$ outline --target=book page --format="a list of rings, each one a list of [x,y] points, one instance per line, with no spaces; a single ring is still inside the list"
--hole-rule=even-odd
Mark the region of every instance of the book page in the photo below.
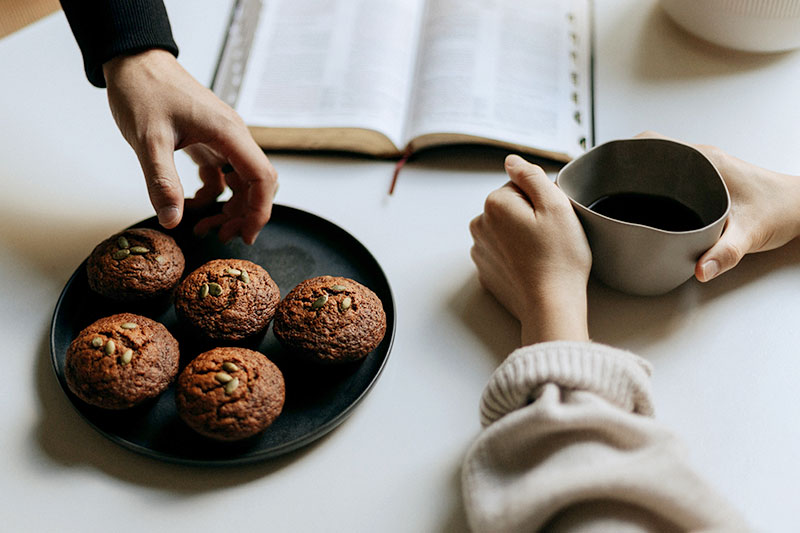
[[[362,128],[380,131],[400,148],[404,121],[408,109],[424,0],[266,0],[263,6],[236,107],[249,126],[279,128]]]
[[[589,121],[588,111],[590,50],[587,0],[533,0],[522,2],[515,0],[429,0],[423,24],[411,114],[405,136],[407,141],[423,135],[450,133],[493,139],[552,152],[565,152],[574,156],[582,151],[580,140],[589,136]]]

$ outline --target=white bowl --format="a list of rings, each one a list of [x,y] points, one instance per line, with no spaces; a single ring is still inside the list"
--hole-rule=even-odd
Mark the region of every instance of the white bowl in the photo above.
[[[800,47],[800,0],[660,0],[662,7],[675,22],[689,32],[703,39],[722,46],[745,51],[760,52],[773,52],[789,50]]]

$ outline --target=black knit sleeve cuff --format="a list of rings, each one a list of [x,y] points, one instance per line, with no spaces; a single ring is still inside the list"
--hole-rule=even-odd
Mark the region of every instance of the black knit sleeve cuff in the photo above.
[[[173,38],[167,13],[162,0],[60,0],[68,21],[82,53],[87,77],[92,84],[98,87],[106,87],[102,67],[103,63],[119,55],[132,54],[149,49],[158,48],[166,50],[177,56],[178,48]]]

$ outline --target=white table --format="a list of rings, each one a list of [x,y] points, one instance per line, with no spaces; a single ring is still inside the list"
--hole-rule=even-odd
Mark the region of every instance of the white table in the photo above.
[[[272,159],[282,178],[278,202],[314,212],[346,228],[373,252],[391,281],[397,304],[397,334],[388,365],[374,389],[345,423],[320,441],[288,457],[243,467],[210,469],[176,466],[139,456],[103,438],[80,418],[58,386],[49,360],[48,333],[53,306],[67,278],[95,244],[110,233],[152,214],[136,159],[119,134],[108,111],[104,91],[92,88],[83,76],[80,55],[60,12],[0,42],[0,248],[2,371],[0,453],[3,529],[7,531],[202,531],[214,529],[273,531],[462,531],[465,527],[459,481],[461,456],[478,431],[477,400],[492,369],[515,346],[519,327],[478,284],[469,256],[468,221],[481,210],[485,194],[505,181],[500,155],[484,152],[448,151],[412,162],[402,173],[394,196],[386,196],[394,163],[348,157],[275,155]],[[631,298],[592,283],[590,291],[590,328],[594,339],[635,350],[653,363],[658,416],[684,440],[697,468],[762,531],[796,531],[796,481],[800,476],[797,382],[800,378],[800,245],[794,243],[781,250],[746,258],[740,267],[707,286],[692,281],[662,298]],[[630,136],[646,128],[691,141],[715,144],[762,166],[800,175],[800,53],[752,56],[718,49],[686,35],[669,22],[652,0],[597,0],[596,111],[598,141]],[[199,80],[209,83],[228,16],[229,1],[167,2],[183,63]],[[199,185],[192,163],[182,153],[176,157],[188,193]],[[332,191],[345,190],[360,207],[331,201]]]

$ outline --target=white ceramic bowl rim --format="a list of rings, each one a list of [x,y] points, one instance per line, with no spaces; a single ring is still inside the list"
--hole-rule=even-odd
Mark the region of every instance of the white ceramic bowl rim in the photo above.
[[[748,52],[780,52],[800,47],[800,0],[660,0],[662,7],[675,22],[689,32],[701,38],[718,45]]]

